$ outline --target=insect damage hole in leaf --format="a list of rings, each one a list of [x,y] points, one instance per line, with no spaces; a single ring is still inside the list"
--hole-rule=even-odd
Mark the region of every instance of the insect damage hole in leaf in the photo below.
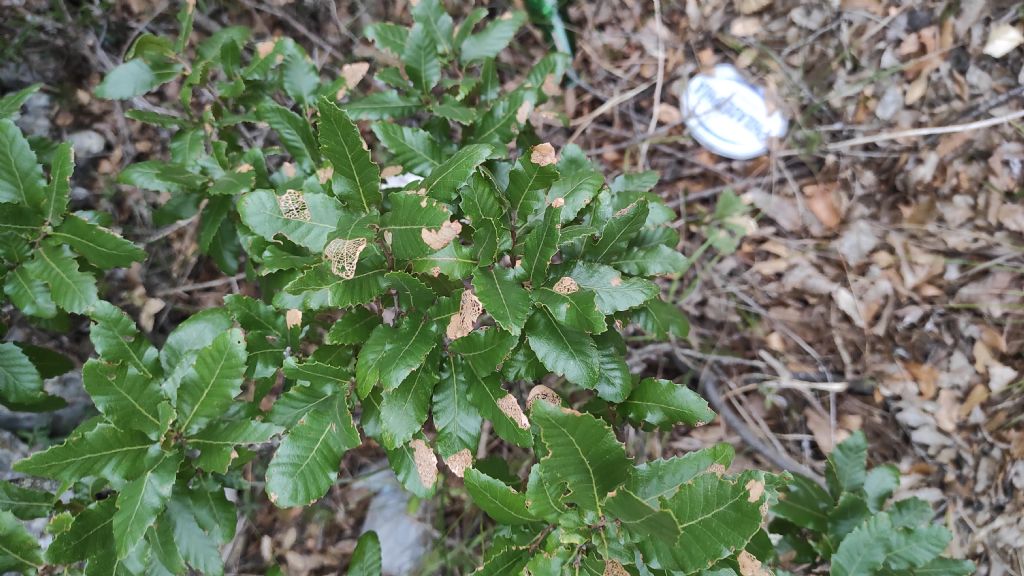
[[[353,279],[360,254],[367,246],[366,238],[344,239],[339,238],[331,241],[324,250],[324,258],[330,262],[332,273],[346,280]]]
[[[465,471],[471,467],[473,463],[473,458],[468,448],[465,448],[444,459],[445,463],[455,476],[460,478],[464,477]]]
[[[548,387],[543,385],[536,385],[529,391],[527,399],[527,410],[531,410],[535,401],[539,400],[547,402],[555,406],[561,406],[562,400],[558,394]]]
[[[564,276],[555,283],[552,289],[559,294],[566,295],[574,293],[579,291],[579,285],[574,279],[568,276]]]
[[[431,448],[421,439],[417,438],[412,440],[410,445],[413,449],[413,458],[418,476],[423,486],[430,487],[434,485],[437,479],[437,457]]]
[[[459,310],[451,318],[446,330],[446,334],[449,339],[454,340],[467,336],[473,329],[477,320],[483,311],[483,306],[479,299],[470,291],[466,289],[461,296]]]
[[[512,394],[509,394],[497,400],[497,407],[507,416],[511,419],[521,428],[525,430],[531,429],[529,421],[522,410],[516,398]]]
[[[439,250],[443,249],[447,246],[461,233],[462,227],[461,223],[454,221],[444,221],[439,229],[433,230],[426,228],[421,228],[421,236],[424,242],[434,250]]]

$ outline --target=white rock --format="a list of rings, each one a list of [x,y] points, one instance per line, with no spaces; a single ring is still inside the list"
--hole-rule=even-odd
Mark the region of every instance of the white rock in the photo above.
[[[103,136],[97,132],[92,130],[83,130],[70,134],[67,138],[74,148],[75,157],[83,159],[95,156],[103,152],[106,146],[106,142]]]
[[[1005,23],[993,26],[989,34],[983,53],[994,58],[1002,58],[1008,54],[1024,42],[1024,34],[1015,26]]]

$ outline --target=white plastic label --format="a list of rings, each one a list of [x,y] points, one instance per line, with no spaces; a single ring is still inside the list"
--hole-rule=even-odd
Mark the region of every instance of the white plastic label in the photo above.
[[[765,154],[768,149],[769,139],[784,136],[787,129],[787,120],[778,110],[770,113],[762,89],[747,82],[732,65],[722,64],[714,67],[710,74],[698,74],[689,81],[681,103],[681,109],[691,134],[700,144],[718,155],[739,160],[749,159]]]

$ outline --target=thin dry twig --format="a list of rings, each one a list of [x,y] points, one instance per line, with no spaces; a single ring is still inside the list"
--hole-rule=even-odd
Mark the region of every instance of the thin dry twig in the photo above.
[[[654,85],[655,81],[648,81],[626,92],[616,95],[605,102],[600,106],[585,116],[571,123],[577,127],[565,144],[570,144],[574,142],[596,119],[619,105],[632,99],[647,89]]]
[[[651,114],[647,132],[648,138],[642,142],[639,153],[639,166],[643,169],[647,167],[647,156],[650,145],[650,138],[657,127],[659,110],[664,82],[666,52],[661,32],[662,25],[661,4],[660,0],[654,0],[654,18],[656,27],[657,71]]]

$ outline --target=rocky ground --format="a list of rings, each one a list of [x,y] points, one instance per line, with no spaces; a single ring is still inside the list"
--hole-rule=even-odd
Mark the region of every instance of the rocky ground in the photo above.
[[[864,429],[872,441],[872,461],[897,463],[905,477],[900,491],[930,500],[954,534],[953,551],[977,561],[980,575],[1024,573],[1024,427],[1020,410],[1024,407],[1024,132],[1024,48],[993,50],[1014,40],[1006,26],[1020,26],[1022,5],[1007,1],[839,0],[816,2],[750,0],[569,2],[567,23],[576,36],[575,72],[587,85],[568,87],[532,119],[542,137],[559,147],[574,140],[612,173],[651,168],[662,173],[658,190],[679,209],[680,250],[694,256],[691,272],[665,286],[667,295],[689,314],[693,328],[687,341],[669,345],[633,340],[633,368],[667,377],[701,375],[735,416],[734,426],[719,422],[690,434],[637,434],[629,440],[638,453],[671,455],[726,439],[743,452],[739,465],[768,466],[784,457],[821,472],[824,453],[853,430]],[[194,228],[157,226],[151,216],[160,199],[113,184],[112,176],[135,157],[162,153],[168,135],[125,120],[120,107],[91,98],[90,92],[138,32],[174,30],[173,8],[166,2],[129,0],[104,10],[91,2],[0,0],[0,63],[0,92],[38,81],[48,84],[19,122],[28,133],[75,141],[79,167],[74,177],[74,206],[113,212],[128,237],[147,245],[149,261],[109,280],[115,295],[157,339],[190,312],[215,304],[233,287],[197,255]],[[345,562],[364,523],[380,522],[380,509],[416,508],[363,478],[379,468],[380,454],[366,448],[346,457],[347,478],[317,509],[304,512],[278,512],[253,493],[239,541],[227,553],[239,572],[255,572],[275,560],[296,574],[332,572]],[[789,132],[768,155],[744,162],[714,156],[689,137],[678,103],[687,78],[718,63],[731,63],[766,91],[789,119]],[[248,24],[261,36],[285,33],[303,43],[326,72],[372,54],[358,31],[371,20],[408,20],[407,2],[338,2],[244,0],[238,4],[207,3],[197,24],[200,35],[228,24]],[[424,552],[427,566],[467,566],[478,551],[483,519],[465,510],[465,496],[455,487],[434,508],[421,507],[404,542],[438,541]],[[715,203],[731,190],[751,209],[734,253],[703,249]],[[518,37],[506,63],[525,66],[545,51],[543,34],[532,28]],[[81,330],[48,343],[83,361],[90,350]],[[31,435],[5,435],[0,440],[0,471]]]

